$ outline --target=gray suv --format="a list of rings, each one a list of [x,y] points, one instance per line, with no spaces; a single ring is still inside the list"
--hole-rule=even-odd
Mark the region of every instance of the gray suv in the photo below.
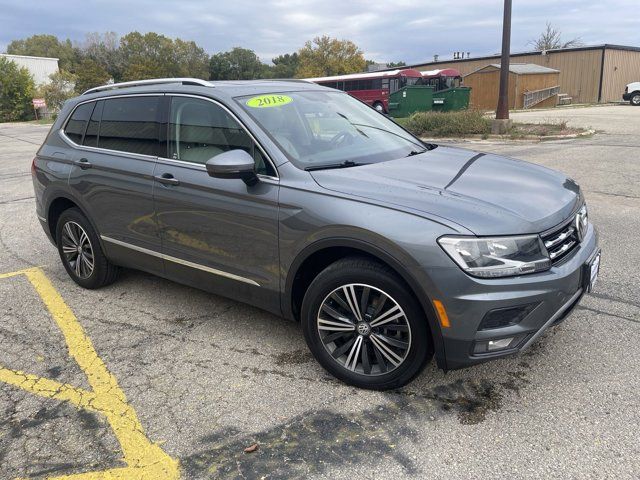
[[[163,79],[97,87],[66,103],[32,164],[38,216],[71,278],[81,287],[95,289],[115,281],[120,267],[139,269],[259,307],[301,323],[307,344],[318,362],[340,380],[363,388],[386,389],[400,387],[415,377],[434,354],[440,369],[457,369],[524,350],[552,325],[560,322],[592,287],[597,277],[601,251],[579,185],[561,173],[517,160],[422,142],[391,120],[343,92],[300,81],[209,82],[193,79]]]

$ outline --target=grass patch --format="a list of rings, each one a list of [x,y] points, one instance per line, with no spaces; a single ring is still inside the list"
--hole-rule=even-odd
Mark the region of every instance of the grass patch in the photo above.
[[[485,117],[481,111],[477,110],[461,110],[463,111],[445,112],[417,112],[405,119],[398,119],[400,124],[417,136],[423,136],[446,137],[450,136],[483,135],[488,135],[491,130],[491,120]]]
[[[540,137],[562,135],[566,135],[582,133],[586,131],[586,129],[577,127],[569,127],[566,120],[560,120],[556,121],[548,120],[543,123],[514,123],[512,128],[509,133],[510,138],[515,139],[523,138],[531,136],[536,136]]]

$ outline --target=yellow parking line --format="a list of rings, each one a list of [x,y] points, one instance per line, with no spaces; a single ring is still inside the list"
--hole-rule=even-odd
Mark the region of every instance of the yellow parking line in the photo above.
[[[160,480],[171,480],[179,478],[179,463],[147,438],[135,411],[128,402],[116,379],[109,371],[96,352],[92,343],[73,313],[39,267],[0,275],[0,279],[21,275],[25,275],[37,292],[64,336],[70,356],[76,361],[85,374],[92,391],[86,390],[21,372],[10,370],[0,366],[0,381],[4,382],[38,395],[68,401],[81,408],[97,412],[105,416],[122,448],[123,459],[127,467],[102,471],[55,477],[56,480],[133,480],[137,479]]]

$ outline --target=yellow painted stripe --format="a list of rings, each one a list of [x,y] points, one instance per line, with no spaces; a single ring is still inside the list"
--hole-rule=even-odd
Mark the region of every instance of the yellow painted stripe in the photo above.
[[[128,479],[171,480],[179,478],[179,463],[164,452],[159,446],[148,439],[134,409],[128,402],[115,377],[109,371],[98,355],[91,341],[73,313],[39,267],[0,275],[2,279],[22,274],[26,276],[37,292],[64,336],[70,356],[76,361],[87,377],[91,392],[79,388],[0,367],[0,380],[37,395],[69,401],[79,407],[100,413],[105,416],[122,448],[124,461],[129,467],[112,469],[100,472],[89,472],[81,474],[55,477],[56,480],[84,479],[88,480],[105,479]]]

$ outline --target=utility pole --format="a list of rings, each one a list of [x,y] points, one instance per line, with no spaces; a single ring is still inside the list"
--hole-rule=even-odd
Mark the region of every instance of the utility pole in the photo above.
[[[500,78],[499,93],[496,117],[492,125],[492,133],[503,134],[511,127],[511,120],[509,120],[509,106],[508,89],[509,77],[510,55],[511,20],[512,12],[512,0],[504,0],[502,44]]]

